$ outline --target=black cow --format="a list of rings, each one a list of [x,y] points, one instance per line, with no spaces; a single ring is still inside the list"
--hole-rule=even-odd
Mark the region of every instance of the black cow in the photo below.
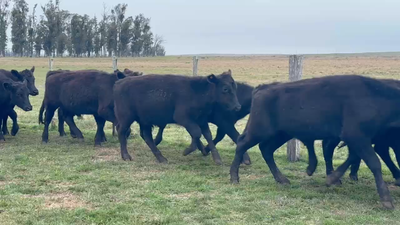
[[[73,133],[75,133],[78,139],[84,139],[81,131],[77,128],[73,119],[73,115],[78,115],[89,114],[94,115],[97,125],[97,131],[95,139],[95,146],[99,146],[102,142],[106,141],[104,130],[105,121],[116,122],[113,109],[114,105],[113,97],[112,93],[114,84],[117,80],[125,78],[125,75],[119,71],[113,75],[105,72],[91,70],[89,71],[73,71],[53,74],[46,79],[46,85],[45,96],[43,102],[43,106],[46,110],[45,117],[45,127],[42,136],[42,141],[47,144],[48,138],[48,128],[55,111],[59,108],[63,111],[61,118],[65,118],[66,121]],[[42,111],[39,116],[39,122],[42,117]]]
[[[30,92],[27,86],[27,81],[25,80],[22,82],[16,82],[9,78],[7,74],[0,72],[0,119],[9,114],[11,107],[15,105],[19,107],[25,111],[32,111],[32,106],[29,100],[29,94]],[[17,77],[21,77],[17,70],[11,70],[12,74]],[[2,132],[0,132],[0,142],[5,140]]]
[[[20,74],[16,76],[9,71],[1,69],[0,68],[0,73],[4,74],[6,76],[14,81],[21,81],[25,80],[27,81],[27,85],[31,96],[37,96],[39,93],[38,89],[35,86],[35,79],[34,74],[35,68],[34,66],[30,69],[31,70],[27,69],[24,70],[18,73]],[[12,119],[13,123],[12,129],[11,131],[11,135],[14,136],[16,135],[19,129],[19,126],[17,120],[17,114],[14,109],[15,105],[11,105],[8,114],[3,116],[2,121],[3,125],[2,127],[2,131],[4,135],[8,135],[9,133],[7,125],[8,116]]]
[[[261,85],[255,89],[249,119],[243,134],[239,137],[235,157],[231,166],[231,182],[239,183],[238,171],[244,152],[258,143],[262,154],[277,182],[282,183],[289,183],[288,179],[280,172],[275,163],[273,156],[274,151],[293,137],[305,141],[336,139],[342,140],[348,144],[350,154],[348,159],[337,170],[327,177],[327,185],[337,182],[354,160],[354,154],[364,160],[374,175],[378,191],[383,205],[387,208],[394,208],[389,191],[383,180],[380,162],[371,145],[372,138],[388,129],[400,127],[400,82],[395,80],[381,80],[355,75],[333,76],[309,79],[288,83],[273,85]]]
[[[200,138],[202,133],[209,144],[213,158],[216,164],[222,163],[218,152],[213,143],[207,120],[212,111],[214,104],[219,104],[230,110],[240,110],[241,107],[236,96],[236,84],[229,71],[217,76],[212,74],[206,77],[192,77],[176,75],[149,75],[137,77],[132,77],[116,82],[114,87],[115,113],[118,123],[117,125],[118,135],[121,147],[121,155],[124,160],[130,160],[132,159],[127,150],[127,144],[126,133],[133,122],[137,121],[140,125],[141,135],[159,162],[163,163],[167,163],[167,159],[163,156],[156,146],[151,133],[153,125],[161,127],[171,123],[175,123],[185,127],[197,145],[202,151],[205,154]],[[191,152],[194,150],[190,147],[184,152]]]
[[[226,108],[218,104],[215,105],[213,109],[211,114],[208,118],[208,122],[215,124],[218,127],[216,136],[213,142],[215,146],[227,135],[236,143],[238,138],[239,134],[235,127],[236,122],[244,117],[249,114],[251,105],[253,87],[244,83],[237,82],[237,96],[241,109],[238,111],[227,110]],[[165,127],[160,127],[155,140],[155,144],[158,145],[162,140],[162,136]],[[249,165],[251,164],[250,158],[246,152],[242,163]],[[196,149],[196,143],[192,141],[191,145],[192,149]],[[210,151],[210,147],[207,145],[205,149],[207,153]]]
[[[60,136],[65,136],[66,134],[64,128],[64,123],[65,121],[62,109],[60,108],[56,111],[58,111],[58,128]],[[46,76],[46,80],[51,76],[57,74],[65,74],[63,73],[69,74],[70,70],[66,70],[58,69],[60,70],[49,71]],[[128,70],[130,69],[125,69],[123,73],[127,76],[139,76],[144,74],[139,72]],[[39,124],[43,123],[44,124],[43,118],[44,106],[43,101],[40,109],[39,116]],[[73,72],[79,73],[83,71],[84,72],[102,72],[98,70],[78,70]],[[70,133],[73,138],[77,138],[77,134],[74,133],[73,129],[70,128]],[[82,118],[82,115],[75,115],[79,118]],[[113,137],[114,135],[114,129],[115,125],[113,123]],[[113,72],[116,74],[120,72],[117,70]]]

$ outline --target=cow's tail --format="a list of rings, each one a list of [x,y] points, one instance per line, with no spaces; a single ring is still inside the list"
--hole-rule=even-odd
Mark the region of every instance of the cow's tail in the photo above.
[[[39,116],[38,120],[39,124],[44,124],[43,117],[43,115],[45,107],[44,100],[43,101],[39,112]]]

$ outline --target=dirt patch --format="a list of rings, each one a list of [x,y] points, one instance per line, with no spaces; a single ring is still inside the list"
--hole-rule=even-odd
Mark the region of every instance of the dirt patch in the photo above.
[[[103,162],[116,161],[120,160],[120,150],[116,148],[106,148],[100,147],[96,149],[96,153],[95,156],[91,157],[94,162]]]

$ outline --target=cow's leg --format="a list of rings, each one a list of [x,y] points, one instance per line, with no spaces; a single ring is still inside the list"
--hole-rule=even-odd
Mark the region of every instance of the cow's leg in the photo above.
[[[121,155],[122,159],[126,161],[127,160],[131,161],[132,159],[127,150],[127,134],[129,130],[130,126],[133,122],[129,123],[129,121],[119,121],[116,127],[117,128],[119,143],[120,141]],[[142,129],[141,132],[142,134]]]
[[[10,134],[9,133],[7,125],[8,115],[7,113],[6,115],[4,115],[1,119],[2,125],[2,129],[1,129],[3,134],[6,135]]]
[[[151,150],[154,155],[160,164],[161,163],[168,163],[168,161],[162,154],[156,146],[153,139],[152,135],[152,131],[151,126],[145,126],[141,125],[139,129],[143,130],[143,135],[146,143]]]
[[[361,162],[361,158],[360,158],[356,156],[355,155],[356,160],[355,158],[352,164],[351,163],[349,178],[350,176],[350,179],[354,181],[358,181],[358,172]]]
[[[389,147],[386,143],[376,143],[374,147],[375,150],[385,163],[391,172],[393,177],[396,181],[395,184],[398,186],[400,186],[400,172],[399,168],[395,165],[390,156]]]
[[[192,143],[196,143],[196,147],[192,144],[187,148],[184,150],[183,155],[186,156],[193,152],[198,148],[198,149],[202,150],[203,155],[206,155],[204,149],[204,147],[200,139],[202,134],[201,127],[200,129],[199,125],[192,121],[187,119],[183,116],[175,115],[174,120],[185,128],[190,135],[192,139]]]
[[[193,152],[197,149],[199,149],[202,151],[203,155],[207,155],[204,150],[204,147],[200,139],[202,134],[201,128],[195,123],[191,122],[189,122],[184,125],[184,126],[188,132],[191,136],[192,140],[192,144],[187,148],[184,150],[183,155],[186,156]]]
[[[45,115],[45,124],[44,129],[42,135],[42,141],[43,143],[47,143],[48,141],[48,135],[49,125],[50,125],[54,115],[56,108],[50,105],[47,105]]]
[[[0,143],[6,140],[4,138],[3,132],[0,132]],[[0,128],[2,128],[3,121],[0,121]],[[2,120],[3,116],[3,115],[0,114],[1,115],[0,117]]]
[[[283,134],[279,134],[272,138],[268,139],[268,141],[261,142],[259,145],[259,148],[261,152],[263,157],[267,164],[276,181],[281,184],[290,184],[290,182],[280,171],[275,163],[273,154],[278,148],[291,139],[291,137],[287,135]]]
[[[61,137],[66,136],[66,134],[64,128],[64,117],[63,112],[60,107],[57,112],[58,114],[58,128],[59,134]],[[71,136],[75,138],[76,138],[76,135],[73,135],[73,133],[71,129],[70,128]]]
[[[201,124],[200,128],[201,128],[202,133],[208,143],[208,145],[211,150],[212,157],[214,161],[217,165],[222,165],[222,161],[218,151],[217,150],[215,146],[213,141],[211,132],[209,128],[208,122],[204,122],[206,123]],[[200,150],[203,152],[205,151],[204,148]]]
[[[357,154],[367,165],[373,174],[375,178],[377,189],[383,206],[388,209],[394,209],[393,201],[387,186],[384,181],[381,170],[381,164],[379,159],[375,153],[374,149],[372,148],[370,139],[359,137],[361,138],[343,139],[347,144],[350,152],[354,151],[354,154]],[[347,169],[348,165],[346,169],[340,167],[336,171],[332,173],[329,177],[328,183],[330,183],[341,177]]]
[[[154,140],[156,147],[160,142],[161,144],[163,132],[166,126],[159,126],[159,129],[157,135],[155,139],[155,142]]]
[[[318,164],[318,160],[315,153],[314,142],[314,140],[310,141],[302,141],[305,146],[306,146],[308,153],[309,164],[306,170],[307,175],[310,176],[314,173],[316,169]]]
[[[112,124],[112,136],[115,136],[116,134],[116,126],[113,122]]]
[[[234,159],[231,165],[230,170],[230,181],[235,184],[240,182],[239,181],[239,167],[243,159],[243,156],[246,151],[252,147],[259,143],[259,140],[255,138],[248,134],[245,129],[242,135],[240,135],[237,141],[237,145]]]
[[[83,140],[84,138],[82,133],[76,125],[73,118],[74,115],[63,111],[64,115],[65,122],[67,123],[70,128],[71,131],[75,134],[76,134],[77,139]]]
[[[334,171],[333,164],[333,157],[334,151],[337,146],[340,142],[340,139],[338,138],[334,138],[330,139],[326,139],[322,141],[323,151],[324,158],[326,166],[326,175],[328,176]],[[340,179],[334,184],[341,184],[341,180]]]
[[[102,118],[98,116],[95,116],[94,115],[97,126],[97,131],[95,137],[95,146],[101,146],[101,143],[104,142],[105,137],[104,128],[106,121]]]
[[[11,135],[14,136],[18,133],[19,129],[19,127],[17,119],[18,116],[15,110],[13,108],[11,111],[10,109],[9,116],[12,120],[13,121],[13,125],[11,131]],[[4,125],[7,129],[7,118],[4,122]],[[7,131],[8,133],[8,130]]]
[[[226,133],[236,145],[237,141],[237,140],[240,134],[239,133],[236,129],[234,125],[235,124],[227,124],[224,128],[222,132],[226,132]],[[243,156],[243,160],[242,163],[246,165],[250,165],[251,163],[250,157],[249,156],[247,152],[245,152]],[[219,142],[217,142],[214,141],[215,145]],[[217,134],[218,136],[218,133]]]
[[[217,129],[217,133],[215,139],[214,138],[213,142],[215,146],[225,137],[226,133],[219,127]],[[207,154],[211,151],[210,147],[208,144],[205,148],[205,152],[207,152]]]
[[[367,165],[373,174],[375,178],[376,184],[381,201],[384,207],[388,209],[392,209],[394,208],[393,201],[388,188],[383,179],[381,168],[381,164],[380,161],[372,147],[370,142],[366,141],[364,142],[356,142],[357,145],[355,146],[358,154],[364,161]]]

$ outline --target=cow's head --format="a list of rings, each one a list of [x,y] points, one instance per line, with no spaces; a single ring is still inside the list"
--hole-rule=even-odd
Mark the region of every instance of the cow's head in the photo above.
[[[123,73],[127,76],[142,76],[143,74],[143,72],[133,71],[126,68],[125,68]]]
[[[224,106],[229,110],[233,110],[238,111],[241,109],[241,105],[238,101],[236,93],[237,89],[237,87],[236,83],[233,78],[231,72],[231,70],[227,70],[229,71],[223,73],[220,75],[216,76],[213,74],[207,76],[208,83],[209,82],[215,85],[216,91],[216,99],[217,103],[222,105]]]
[[[29,94],[30,92],[27,86],[27,81],[25,80],[22,82],[15,82],[11,80],[8,80],[4,82],[3,81],[2,85],[5,90],[10,94],[11,101],[10,102],[11,104],[16,105],[25,111],[30,111],[32,110],[32,106],[29,99]]]
[[[30,95],[35,96],[39,94],[39,92],[35,85],[35,79],[34,75],[35,67],[33,66],[30,70],[28,69],[22,70],[24,71],[19,72],[22,76],[27,82],[27,86],[29,90],[30,94]]]

